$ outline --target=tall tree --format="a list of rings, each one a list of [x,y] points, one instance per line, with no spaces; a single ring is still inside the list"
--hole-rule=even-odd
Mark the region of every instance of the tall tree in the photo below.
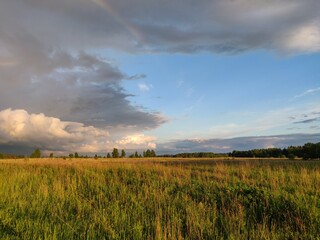
[[[40,158],[41,156],[41,151],[39,149],[35,149],[35,150],[31,155],[30,157],[33,158]]]
[[[117,148],[113,148],[112,155],[113,158],[119,158],[119,150]]]
[[[151,151],[148,149],[146,152],[146,157],[151,157]]]
[[[156,157],[156,154],[154,150],[152,149],[150,153],[151,155],[151,157]]]
[[[122,148],[121,155],[120,157],[122,158],[125,158],[126,156],[125,150],[123,149]]]

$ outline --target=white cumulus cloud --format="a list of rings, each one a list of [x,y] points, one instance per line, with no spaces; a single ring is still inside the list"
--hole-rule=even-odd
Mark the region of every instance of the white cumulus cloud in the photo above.
[[[147,136],[143,134],[136,134],[134,135],[126,136],[116,142],[119,146],[120,147],[125,146],[130,149],[142,149],[146,146],[150,148],[156,148],[155,138],[150,136]]]
[[[144,83],[140,83],[139,85],[138,83],[139,90],[143,92],[147,92],[151,90],[153,87],[153,85],[149,84],[151,85],[148,85]]]
[[[26,111],[21,109],[15,110],[7,109],[0,112],[0,145],[9,145],[7,144],[29,147],[38,147],[46,151],[72,152],[75,151],[86,153],[95,152],[106,152],[112,148],[119,145],[121,148],[128,149],[144,149],[152,146],[155,147],[154,138],[146,136],[141,134],[125,137],[120,140],[113,139],[107,130],[98,128],[91,126],[86,126],[82,123],[63,121],[57,118],[47,116],[41,113],[39,114],[30,114]]]
[[[291,52],[316,52],[320,50],[320,24],[310,24],[297,28],[290,32],[285,36],[284,41],[283,48],[288,51]]]

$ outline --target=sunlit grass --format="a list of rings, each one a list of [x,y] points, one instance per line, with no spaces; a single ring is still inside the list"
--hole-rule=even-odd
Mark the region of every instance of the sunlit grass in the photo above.
[[[204,161],[175,159],[119,159],[97,160],[79,159],[75,160],[41,159],[37,160],[27,159],[23,160],[0,160],[0,239],[316,239],[320,234],[320,162],[298,162],[279,160],[227,160],[221,159]]]

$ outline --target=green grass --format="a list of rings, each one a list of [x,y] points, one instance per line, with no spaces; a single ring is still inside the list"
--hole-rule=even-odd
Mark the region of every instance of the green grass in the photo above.
[[[0,161],[0,239],[212,239],[320,239],[320,162],[300,162],[277,160],[168,160],[164,159],[156,160],[73,160],[12,160]]]

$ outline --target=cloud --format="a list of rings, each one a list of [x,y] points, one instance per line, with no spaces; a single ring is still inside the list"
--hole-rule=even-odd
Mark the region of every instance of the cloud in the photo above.
[[[4,109],[23,109],[25,116],[29,113],[43,113],[42,119],[49,119],[45,116],[53,116],[60,121],[59,126],[63,129],[64,124],[78,123],[84,125],[78,127],[86,132],[89,128],[98,131],[107,131],[109,135],[108,140],[112,144],[126,136],[141,133],[146,130],[154,129],[168,121],[161,113],[145,109],[141,106],[134,106],[127,98],[133,96],[123,88],[123,81],[143,79],[147,76],[142,73],[131,75],[126,74],[118,67],[114,61],[93,53],[98,47],[108,47],[131,51],[126,49],[128,29],[123,29],[119,20],[108,14],[92,1],[67,0],[47,1],[28,0],[23,2],[6,0],[1,2],[0,17],[0,111]],[[44,138],[46,134],[61,140],[61,138],[41,127],[41,122],[34,122],[34,128],[44,133],[34,135],[36,139],[29,139],[32,134],[26,136],[26,140],[12,136],[5,144],[23,148],[45,142],[50,143],[54,140]],[[80,136],[84,138],[70,146],[65,141],[75,142],[73,138],[63,137],[63,143],[67,147],[59,147],[58,143],[52,145],[54,149],[74,149],[90,151],[102,150],[102,146],[98,141],[95,149],[92,134],[87,132]],[[21,112],[13,114],[16,110],[12,110],[13,117],[22,116]],[[42,146],[47,148],[47,144]]]
[[[105,149],[107,146],[109,135],[108,131],[95,128],[91,126],[86,126],[82,123],[61,121],[59,118],[48,117],[43,114],[30,114],[24,110],[15,110],[7,109],[0,112],[0,135],[1,137],[0,144],[11,144],[23,145],[31,147],[35,146],[51,150],[74,150],[86,152],[97,151],[103,144]],[[95,143],[100,143],[96,145]]]
[[[306,25],[302,26],[301,28],[295,29],[290,33],[289,33],[284,37],[284,41],[283,46],[287,51],[310,52],[318,52],[320,49],[320,31],[319,22],[314,24]]]
[[[157,144],[157,153],[163,154],[170,153],[193,152],[205,152],[209,151],[216,152],[229,152],[235,150],[245,150],[257,148],[265,148],[274,147],[283,148],[292,145],[302,145],[308,142],[319,142],[320,134],[315,131],[320,128],[314,125],[315,121],[319,121],[319,107],[316,103],[315,105],[304,105],[301,107],[278,109],[267,112],[237,112],[229,116],[230,119],[234,119],[234,122],[214,125],[200,138],[196,138],[193,136],[180,139],[175,139],[170,141]],[[280,135],[271,135],[273,131],[285,127],[287,130],[286,134]],[[245,123],[240,120],[245,118]]]
[[[130,77],[123,73],[112,62],[98,56],[81,51],[76,54],[71,54],[65,51],[55,50],[49,51],[45,49],[31,41],[27,50],[23,47],[24,43],[13,50],[12,57],[19,62],[17,65],[0,69],[0,86],[2,90],[0,96],[0,109],[13,108],[20,108],[25,109],[31,112],[42,112],[48,115],[71,121],[81,122],[98,127],[109,127],[126,126],[136,130],[142,130],[155,128],[166,121],[164,117],[159,113],[142,111],[139,107],[133,106],[127,98],[130,94],[126,93],[121,84],[125,79],[136,78],[137,76]]]
[[[230,1],[220,0],[211,1],[207,0],[198,1],[196,5],[190,0],[183,1],[113,0],[48,0],[44,1],[34,0],[15,1],[9,0],[2,0],[0,10],[0,109],[22,109],[31,113],[42,113],[46,116],[53,116],[61,122],[81,123],[83,128],[90,126],[97,130],[108,131],[113,142],[165,124],[167,120],[160,112],[143,110],[143,106],[134,106],[127,98],[132,95],[123,88],[123,81],[142,79],[146,76],[142,72],[130,75],[123,72],[114,61],[100,56],[96,52],[105,52],[110,49],[134,54],[149,53],[192,53],[204,51],[225,54],[231,54],[258,49],[263,49],[287,54],[319,51],[319,38],[320,20],[319,16],[320,2],[312,0],[257,1],[247,0]],[[191,87],[188,94],[192,95]],[[151,86],[146,85],[145,90]]]
[[[145,74],[138,74],[131,76],[126,79],[132,80],[136,80],[143,79],[147,77]]]
[[[238,112],[232,113],[228,118],[233,119],[232,122],[227,122],[223,124],[217,124],[208,129],[206,136],[218,138],[228,138],[252,135],[262,135],[279,128],[284,128],[284,127],[288,130],[296,130],[296,124],[301,123],[305,123],[307,128],[307,124],[314,122],[319,120],[319,117],[315,117],[319,111],[319,107],[318,104],[311,104],[305,105],[292,107],[275,109],[271,111],[257,112]],[[309,130],[305,128],[300,128],[301,131],[309,132]]]
[[[24,109],[30,112],[41,112],[49,116],[54,116],[60,119],[76,122],[81,122],[87,125],[110,128],[110,131],[122,131],[126,134],[155,128],[167,121],[159,112],[142,110],[141,106],[134,106],[127,98],[132,95],[123,88],[123,81],[141,79],[147,77],[143,74],[128,75],[120,70],[114,62],[91,52],[98,47],[106,47],[117,48],[118,42],[122,46],[127,45],[127,38],[120,40],[127,35],[127,30],[119,26],[120,22],[92,1],[63,0],[40,2],[36,0],[18,1],[5,1],[1,2],[0,19],[0,110],[9,108],[18,109]]]
[[[299,98],[304,97],[308,95],[313,94],[320,91],[320,86],[319,88],[309,89],[300,94],[295,96],[294,98]]]
[[[144,83],[140,83],[139,85],[138,83],[139,90],[143,92],[147,92],[151,90],[153,87],[152,85],[148,85]]]
[[[1,91],[0,98],[0,109],[13,108],[21,108],[31,112],[40,112],[66,120],[80,122],[97,127],[103,126],[112,127],[119,126],[139,130],[151,129],[162,125],[166,120],[160,113],[142,111],[140,107],[133,106],[128,99],[129,95],[122,86],[122,81],[140,79],[146,77],[142,72],[130,76],[120,70],[115,62],[92,53],[100,49],[116,49],[130,53],[175,52],[188,53],[202,51],[221,53],[233,53],[260,48],[283,52],[287,51],[292,52],[318,51],[319,8],[320,2],[310,0],[260,1],[243,0],[233,1],[198,1],[196,8],[193,1],[166,1],[161,3],[144,0],[123,1],[109,0],[82,1],[76,0],[54,0],[40,1],[36,0],[16,1],[5,0],[1,2],[0,15],[0,87]],[[151,85],[141,84],[139,88],[143,91],[150,91]],[[193,89],[189,88],[185,94],[192,95]]]
[[[137,134],[133,135],[127,136],[117,141],[116,142],[120,148],[123,148],[123,146],[126,146],[126,148],[135,149],[143,149],[147,145],[148,148],[156,148],[155,138],[154,137],[146,136],[143,134]]]
[[[312,142],[314,143],[319,142],[320,134],[290,134],[288,135],[262,136],[254,137],[244,137],[225,139],[197,139],[177,140],[166,143],[158,144],[157,149],[157,153],[164,154],[171,154],[185,152],[214,152],[221,153],[230,152],[234,150],[245,150],[267,148],[282,148],[290,146],[294,146],[303,145],[308,142]]]
[[[27,149],[31,149],[37,147],[45,151],[66,152],[78,151],[84,153],[91,153],[106,152],[114,147],[118,146],[125,149],[144,149],[152,147],[153,149],[155,146],[155,138],[141,134],[140,135],[126,136],[119,140],[114,139],[106,129],[96,128],[92,126],[87,126],[82,123],[63,121],[57,118],[47,116],[43,114],[29,114],[27,111],[19,109],[17,110],[7,109],[0,112],[0,144],[2,149],[7,146],[10,148],[14,149],[14,146],[22,146]]]
[[[182,87],[185,82],[186,81],[180,80],[178,81],[177,82],[177,87],[180,88]]]
[[[293,123],[295,123],[295,124],[310,123],[320,121],[320,118],[310,118],[312,119],[301,120]]]
[[[107,47],[132,52],[142,51],[146,52],[185,52],[210,51],[220,53],[233,53],[255,49],[265,49],[273,51],[289,53],[316,52],[320,50],[320,21],[319,16],[320,2],[312,0],[288,0],[280,1],[276,0],[266,1],[239,0],[235,1],[216,0],[212,1],[205,0],[197,2],[197,7],[192,0],[182,1],[170,1],[166,0],[161,2],[144,0],[121,1],[117,0],[94,0],[90,1],[68,0],[49,0],[40,2],[36,0],[17,1],[5,0],[1,2],[0,17],[0,23],[1,35],[8,33],[24,35],[28,33],[34,37],[36,41],[52,46],[77,50],[81,49]]]

